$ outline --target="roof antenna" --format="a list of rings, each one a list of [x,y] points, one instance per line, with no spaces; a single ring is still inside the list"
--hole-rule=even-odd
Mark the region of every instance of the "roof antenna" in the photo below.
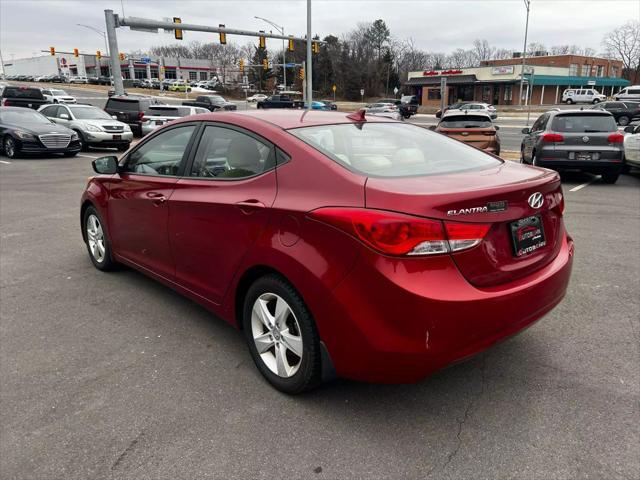
[[[365,117],[366,109],[362,108],[346,116],[346,118],[348,118],[357,122],[366,122],[367,120]]]

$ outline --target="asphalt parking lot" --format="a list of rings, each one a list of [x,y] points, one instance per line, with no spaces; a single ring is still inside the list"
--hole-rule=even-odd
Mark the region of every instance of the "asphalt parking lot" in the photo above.
[[[375,385],[338,380],[304,396],[288,397],[268,386],[253,365],[240,334],[197,305],[131,269],[104,274],[91,266],[79,229],[79,198],[91,170],[90,161],[102,153],[94,151],[71,158],[0,159],[0,400],[0,471],[5,479],[184,478],[405,478],[640,479],[640,175],[623,175],[616,185],[606,185],[587,174],[564,174],[567,228],[577,244],[573,275],[566,299],[541,321],[523,333],[470,360],[447,369],[416,385]]]

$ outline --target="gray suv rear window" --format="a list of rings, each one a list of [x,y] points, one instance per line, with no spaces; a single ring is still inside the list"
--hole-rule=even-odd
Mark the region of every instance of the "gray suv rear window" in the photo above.
[[[583,133],[612,132],[617,131],[617,127],[613,116],[597,115],[579,115],[559,115],[554,118],[551,127],[552,131],[571,133]]]

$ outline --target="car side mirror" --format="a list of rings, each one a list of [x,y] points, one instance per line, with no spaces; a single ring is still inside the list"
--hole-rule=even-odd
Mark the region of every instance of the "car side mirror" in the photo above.
[[[498,125],[494,125],[494,127],[496,131],[501,129],[500,128]]]
[[[60,114],[60,116],[61,119],[70,120],[70,116],[68,114],[64,113]]]
[[[99,174],[113,174],[117,173],[118,169],[118,164],[116,156],[103,156],[105,157],[100,157],[92,161],[92,166],[95,172]]]
[[[111,115],[112,120],[113,119],[117,119],[117,116],[115,115]]]
[[[530,128],[526,127],[521,130],[522,135],[523,134],[529,134],[531,132]]]

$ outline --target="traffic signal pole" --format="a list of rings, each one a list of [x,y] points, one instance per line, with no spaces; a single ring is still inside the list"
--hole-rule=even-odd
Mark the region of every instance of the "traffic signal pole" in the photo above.
[[[312,25],[311,21],[312,17],[311,10],[311,0],[307,0],[307,36],[306,41],[307,45],[307,56],[305,68],[306,84],[306,109],[311,111],[312,97],[312,29]]]
[[[124,88],[120,63],[119,59],[116,54],[119,50],[117,42],[116,27],[116,18],[114,15],[112,10],[105,10],[106,33],[109,47],[109,51],[111,54],[109,60],[111,66],[110,70],[113,77],[114,85],[114,91],[115,95],[124,95]]]

